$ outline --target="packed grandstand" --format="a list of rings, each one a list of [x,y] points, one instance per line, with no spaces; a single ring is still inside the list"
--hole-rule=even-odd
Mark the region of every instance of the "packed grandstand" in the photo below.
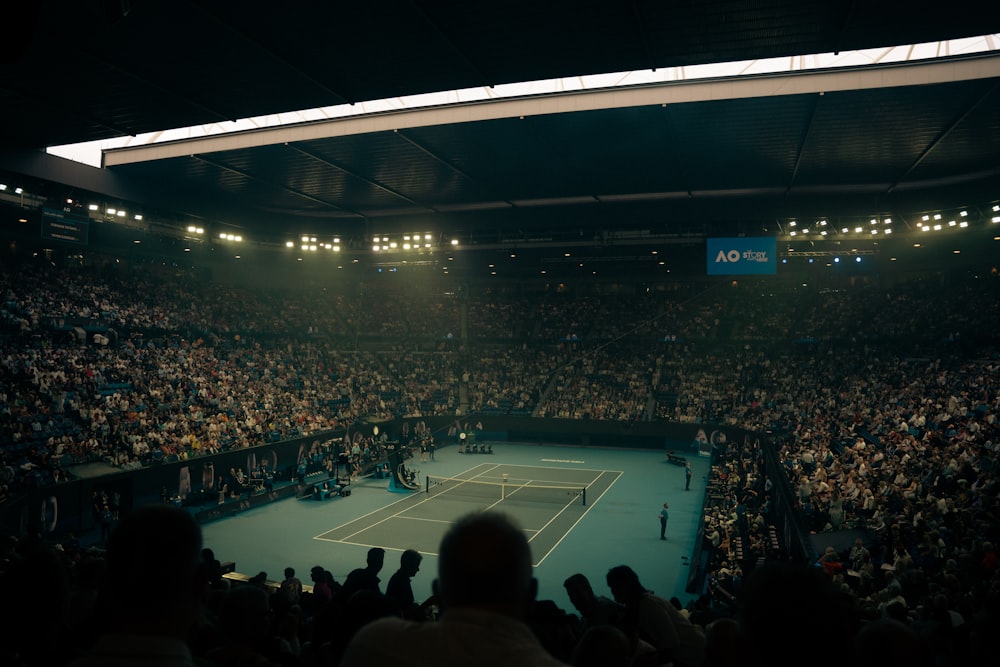
[[[931,631],[940,664],[962,664],[986,645],[983,629],[995,622],[1000,591],[996,567],[999,379],[997,274],[960,272],[859,278],[808,286],[797,280],[681,281],[652,290],[468,288],[459,294],[401,289],[378,294],[380,308],[365,308],[362,288],[314,293],[250,290],[209,281],[160,264],[63,266],[24,257],[0,271],[2,333],[0,359],[1,503],[70,479],[73,466],[96,461],[127,470],[169,459],[186,459],[349,427],[363,419],[445,416],[474,420],[493,415],[627,422],[726,423],[761,435],[751,446],[731,448],[715,462],[706,503],[704,593],[687,613],[701,622],[729,614],[739,593],[745,565],[786,558],[773,534],[774,477],[765,473],[764,447],[779,464],[796,518],[815,533],[861,528],[871,540],[818,561],[861,619],[893,618]]]

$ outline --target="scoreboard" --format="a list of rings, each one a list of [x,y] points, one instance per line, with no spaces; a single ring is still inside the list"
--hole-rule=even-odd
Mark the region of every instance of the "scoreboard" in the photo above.
[[[90,220],[86,214],[49,208],[43,208],[41,220],[41,235],[43,239],[86,245],[88,241]]]

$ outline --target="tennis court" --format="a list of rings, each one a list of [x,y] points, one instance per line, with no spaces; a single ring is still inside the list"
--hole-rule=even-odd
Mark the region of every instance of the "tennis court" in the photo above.
[[[453,477],[427,477],[422,481],[424,490],[407,495],[398,501],[320,534],[314,539],[358,546],[377,546],[389,549],[416,549],[425,555],[436,555],[441,539],[453,522],[472,511],[496,510],[508,514],[522,526],[531,544],[536,566],[540,565],[621,476],[622,471],[520,465],[488,462],[476,465]]]
[[[426,556],[420,572],[413,580],[414,594],[422,600],[431,595],[437,564],[440,539],[458,517],[491,506],[516,518],[530,538],[540,599],[552,599],[563,609],[573,609],[561,582],[573,572],[586,573],[600,594],[611,595],[602,584],[609,567],[626,563],[639,573],[646,588],[687,599],[684,588],[689,569],[688,562],[701,514],[708,459],[691,457],[697,483],[686,493],[683,470],[667,462],[662,451],[546,445],[534,443],[495,443],[493,455],[460,454],[453,446],[437,451],[436,461],[411,462],[422,490],[428,475],[432,478],[431,492],[392,493],[387,479],[362,479],[354,482],[352,496],[322,502],[294,501],[270,503],[203,526],[205,541],[221,558],[237,561],[238,571],[252,574],[264,570],[273,576],[289,564],[302,572],[319,563],[342,581],[352,569],[364,565],[367,549],[375,545],[387,550],[383,584],[396,568],[402,550],[414,548]],[[671,516],[667,542],[659,540],[658,514],[664,500],[670,500]],[[557,489],[555,493],[517,488],[530,482],[530,486],[586,487],[586,504],[571,491]],[[435,476],[481,482],[487,488],[456,488],[456,481],[434,486]],[[502,495],[488,483],[501,483],[506,472],[510,486]]]

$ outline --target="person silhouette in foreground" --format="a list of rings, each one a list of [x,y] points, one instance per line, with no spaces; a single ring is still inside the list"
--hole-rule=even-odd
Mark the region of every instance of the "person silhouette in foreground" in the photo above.
[[[107,630],[98,638],[89,655],[72,663],[75,667],[141,665],[152,664],[169,667],[188,667],[194,664],[187,640],[194,625],[200,617],[202,605],[209,588],[207,567],[202,557],[202,535],[200,527],[190,513],[169,505],[153,505],[138,509],[124,517],[115,527],[108,540],[106,574],[97,605],[107,620]],[[149,587],[152,580],[156,581],[154,590]]]
[[[858,656],[851,654],[852,639],[855,635],[859,620],[847,596],[840,592],[821,568],[787,563],[770,563],[754,568],[741,589],[736,621],[715,621],[710,627],[707,653],[713,657],[712,664],[727,667],[750,664],[762,664],[776,667],[797,666],[805,663],[813,667],[831,667],[858,664]],[[916,664],[907,661],[889,660],[886,664]]]
[[[628,565],[620,565],[610,569],[606,576],[607,584],[615,600],[625,606],[627,619],[637,628],[640,638],[654,647],[658,653],[654,658],[646,656],[647,664],[673,663],[675,667],[698,667],[703,664],[705,655],[705,634],[701,627],[690,623],[671,602],[652,593],[641,584],[637,574]]]
[[[386,589],[386,596],[399,605],[402,616],[414,620],[424,620],[426,609],[436,602],[433,597],[421,603],[417,603],[412,588],[411,580],[419,571],[423,556],[414,549],[407,549],[401,555],[399,568],[389,579]]]
[[[350,597],[359,591],[365,590],[377,593],[381,593],[379,574],[383,568],[385,552],[383,548],[373,547],[367,553],[365,568],[357,568],[349,573],[342,587],[341,595],[344,602],[348,601]]]
[[[524,531],[503,514],[485,512],[467,515],[456,523],[443,538],[439,549],[438,574],[433,587],[443,610],[440,621],[417,622],[395,618],[386,618],[375,621],[362,628],[349,643],[340,665],[346,667],[404,663],[410,667],[460,665],[527,667],[563,665],[545,650],[524,620],[537,592],[537,582],[532,575],[532,557]]]

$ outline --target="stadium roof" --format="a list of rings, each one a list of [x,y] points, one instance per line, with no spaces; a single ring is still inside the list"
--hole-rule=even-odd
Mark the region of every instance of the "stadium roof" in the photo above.
[[[627,235],[715,235],[772,233],[792,219],[845,221],[890,214],[902,218],[945,207],[981,209],[1000,199],[1000,55],[993,51],[887,63],[879,56],[891,46],[955,40],[1000,32],[1000,8],[961,0],[928,18],[912,4],[777,0],[758,2],[491,2],[264,3],[257,0],[122,0],[118,2],[52,0],[16,10],[10,25],[23,28],[0,67],[0,171],[47,180],[50,197],[68,192],[149,206],[275,244],[307,233],[321,238],[432,230],[472,243],[576,235],[590,239]],[[85,171],[39,152],[47,147],[297,111],[461,89],[495,90],[508,83],[676,68],[673,80],[627,87],[561,91],[305,121],[294,125],[134,146],[106,153],[104,169]],[[870,64],[846,72],[835,67],[732,78],[688,79],[684,69],[703,64],[834,54],[871,49]]]

